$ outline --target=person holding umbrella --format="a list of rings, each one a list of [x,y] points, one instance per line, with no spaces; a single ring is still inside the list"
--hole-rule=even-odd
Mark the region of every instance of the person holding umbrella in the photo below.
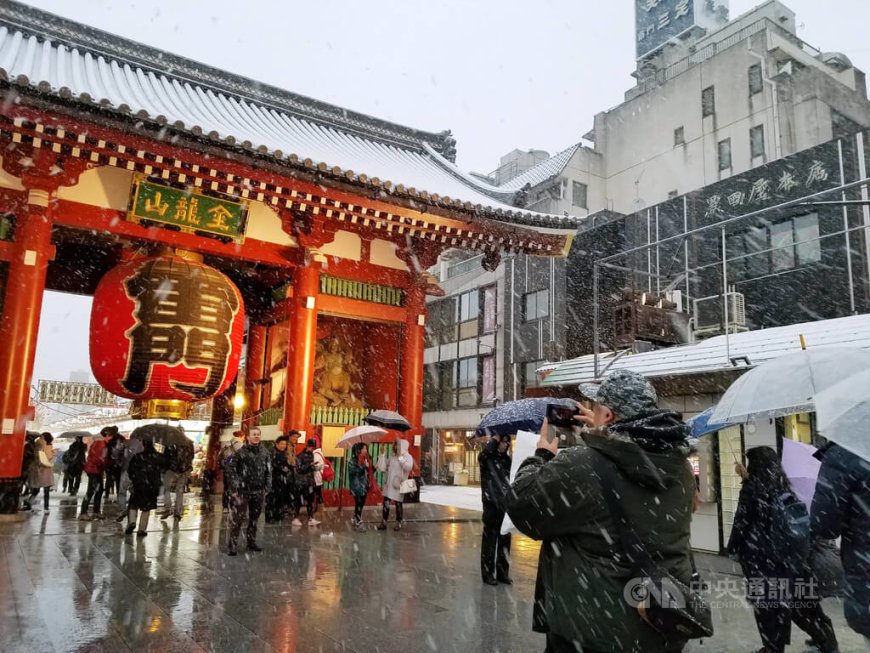
[[[368,452],[368,447],[366,443],[360,442],[353,445],[348,462],[348,474],[350,491],[354,498],[355,505],[353,519],[353,526],[355,530],[365,530],[361,517],[368,493],[375,483],[372,462]]]
[[[125,530],[126,535],[131,535],[136,527],[138,513],[138,537],[143,537],[147,535],[147,528],[151,511],[157,508],[157,501],[160,491],[164,460],[163,456],[155,450],[153,439],[146,437],[131,439],[131,446],[136,443],[136,449],[141,447],[141,451],[133,454],[128,463],[125,475],[129,483],[131,493],[126,505],[128,524]]]
[[[409,453],[409,442],[399,437],[394,444],[390,455],[380,457],[378,463],[379,470],[386,473],[386,480],[382,490],[384,498],[382,512],[382,522],[377,526],[377,530],[385,530],[387,526],[391,500],[396,506],[396,523],[395,530],[400,530],[404,524],[403,513],[403,496],[401,492],[401,485],[408,477],[413,467],[413,459]]]
[[[505,496],[510,490],[510,477],[511,460],[509,435],[493,435],[478,456],[480,468],[483,511],[482,520],[483,524],[481,548],[481,570],[483,582],[489,585],[512,584],[509,574],[509,556],[511,541],[511,534],[501,535],[501,529],[505,514]]]
[[[814,586],[805,557],[809,550],[809,530],[801,537],[797,528],[788,526],[797,523],[791,516],[807,515],[804,505],[795,497],[775,450],[769,447],[755,447],[746,452],[748,467],[736,464],[737,472],[744,480],[727,549],[730,554],[736,556],[750,585],[750,594],[757,626],[763,645],[762,653],[783,653],[790,639],[791,620],[809,634],[822,653],[838,652],[838,643],[831,621],[822,610]],[[809,594],[801,595],[801,588],[806,588]]]

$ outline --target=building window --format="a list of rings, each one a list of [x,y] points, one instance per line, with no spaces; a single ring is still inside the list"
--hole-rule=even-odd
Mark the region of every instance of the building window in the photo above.
[[[749,95],[752,96],[762,91],[763,85],[761,64],[754,64],[748,68],[748,87]]]
[[[428,316],[425,327],[426,346],[430,347],[456,341],[458,333],[456,321],[456,297],[450,297],[427,304]]]
[[[522,394],[525,394],[527,389],[537,387],[540,382],[536,373],[537,369],[544,365],[545,361],[537,360],[539,361],[530,361],[522,363],[522,369],[521,386]]]
[[[458,322],[465,322],[478,319],[479,313],[479,294],[477,289],[459,295],[458,310]]]
[[[750,148],[751,158],[753,158],[764,156],[765,152],[764,139],[764,128],[762,124],[754,127],[749,130],[750,140]]]
[[[524,317],[525,321],[531,321],[547,317],[549,313],[549,290],[546,289],[524,294]]]
[[[731,169],[732,164],[731,153],[731,143],[730,138],[719,142],[718,145],[718,166],[720,171]]]
[[[677,146],[685,144],[684,127],[680,126],[674,130],[674,146]]]
[[[729,263],[729,279],[736,282],[752,280],[774,273],[781,272],[821,261],[820,231],[817,213],[810,213],[762,227],[756,227],[728,236],[726,244]]]
[[[587,208],[587,185],[580,182],[574,181],[572,191],[572,205],[578,207],[583,208]]]
[[[478,380],[479,376],[478,371],[478,359],[474,357],[459,359],[456,363],[456,377],[457,399],[456,405],[460,407],[477,406],[479,402]]]
[[[715,96],[714,87],[710,86],[702,90],[702,118],[714,115],[715,111]]]

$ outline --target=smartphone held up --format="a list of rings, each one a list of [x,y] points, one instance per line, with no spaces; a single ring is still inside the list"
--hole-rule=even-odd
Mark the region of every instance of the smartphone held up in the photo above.
[[[574,446],[580,442],[580,425],[575,417],[581,413],[579,407],[560,404],[548,404],[546,414],[548,429],[547,437],[550,442],[558,440],[558,448]]]

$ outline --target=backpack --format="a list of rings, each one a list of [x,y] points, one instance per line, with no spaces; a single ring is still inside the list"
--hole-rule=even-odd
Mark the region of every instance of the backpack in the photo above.
[[[321,472],[323,482],[326,483],[332,482],[335,478],[335,473],[333,468],[330,462],[327,458],[323,457],[324,466]]]
[[[810,517],[806,505],[801,501],[789,490],[778,495],[771,500],[770,523],[770,538],[777,550],[789,553],[785,556],[789,565],[799,569],[808,558],[810,547]]]

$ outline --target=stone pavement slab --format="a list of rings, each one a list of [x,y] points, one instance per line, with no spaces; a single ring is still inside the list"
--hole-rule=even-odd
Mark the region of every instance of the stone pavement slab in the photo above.
[[[226,515],[217,507],[189,496],[182,521],[152,519],[147,538],[125,537],[113,521],[77,522],[72,500],[53,498],[51,514],[34,513],[23,523],[0,525],[0,651],[33,653],[69,651],[272,651],[314,653],[516,652],[543,651],[543,638],[530,630],[539,543],[515,536],[512,552],[514,586],[487,587],[479,581],[479,512],[423,503],[406,506],[407,525],[400,531],[375,531],[379,510],[367,509],[368,532],[356,533],[349,526],[351,510],[327,512],[320,527],[291,528],[288,524],[261,527],[262,553],[241,552],[233,559],[224,553]],[[754,651],[760,646],[751,613],[744,605],[729,606],[716,611],[717,635],[709,640],[690,644],[688,651]],[[844,624],[840,602],[825,602],[846,652],[864,651],[862,642]],[[712,582],[728,576],[720,571],[707,574]],[[795,643],[804,640],[795,630]]]

